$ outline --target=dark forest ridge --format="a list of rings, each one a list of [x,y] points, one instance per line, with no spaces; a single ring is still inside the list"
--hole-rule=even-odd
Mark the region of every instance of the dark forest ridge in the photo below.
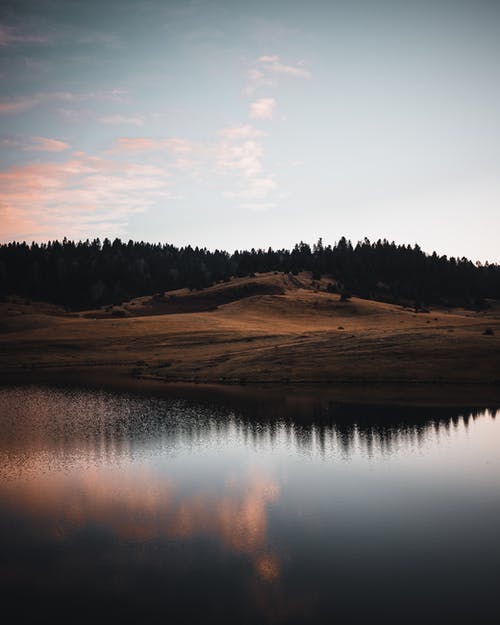
[[[0,296],[15,295],[62,305],[76,309],[85,309],[122,302],[136,297],[184,288],[199,290],[235,277],[251,276],[257,273],[278,272],[295,275],[303,271],[311,272],[313,281],[328,277],[330,281],[326,288],[331,292],[388,302],[413,305],[416,309],[433,304],[485,308],[488,299],[500,299],[500,265],[474,263],[467,259],[425,254],[418,245],[398,245],[383,239],[372,243],[366,238],[354,245],[344,237],[332,245],[324,245],[321,238],[314,246],[301,242],[292,249],[236,251],[232,253],[220,250],[210,251],[205,248],[116,240],[56,241],[41,244],[11,243],[0,245]]]

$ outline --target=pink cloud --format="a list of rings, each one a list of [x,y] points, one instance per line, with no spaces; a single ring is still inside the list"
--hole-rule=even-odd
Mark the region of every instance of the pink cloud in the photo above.
[[[278,55],[263,55],[258,58],[256,62],[256,66],[248,70],[248,83],[242,92],[249,97],[254,94],[257,90],[265,88],[268,89],[274,86],[273,75],[282,75],[297,78],[311,78],[310,72],[304,68],[303,63],[299,62],[293,65],[283,63]]]
[[[164,150],[170,151],[176,154],[184,154],[192,152],[194,148],[193,143],[188,140],[181,138],[174,138],[162,139],[138,137],[121,137],[116,140],[113,151],[138,152]]]
[[[29,151],[57,152],[61,152],[66,150],[72,147],[67,143],[59,140],[38,136],[36,137],[32,137],[30,141],[25,149]]]
[[[272,119],[276,105],[276,100],[273,98],[261,98],[250,104],[250,117],[256,119]]]
[[[122,101],[127,94],[127,91],[119,89],[115,89],[107,91],[83,93],[61,92],[37,93],[26,96],[8,96],[0,99],[0,113],[17,113],[26,111],[43,104],[54,102],[61,102],[76,103],[94,99],[103,100]]]
[[[114,145],[114,150],[117,151],[134,152],[138,152],[158,149],[158,141],[154,139],[151,139],[139,137],[130,138],[128,137],[122,137],[117,139]]]
[[[117,162],[106,158],[90,156],[81,152],[76,152],[63,162],[34,163],[13,167],[0,172],[0,220],[2,224],[2,236],[3,240],[31,238],[38,239],[70,236],[77,237],[111,233],[116,234],[123,230],[130,215],[146,210],[161,198],[170,197],[165,168],[142,164]]]
[[[267,71],[301,78],[308,78],[312,75],[299,63],[295,65],[288,65],[281,62],[279,56],[275,55],[271,55],[269,56],[262,56],[258,58],[258,62],[261,66],[261,67]]]
[[[56,152],[62,152],[72,147],[67,143],[59,140],[38,136],[33,137],[4,137],[0,139],[0,145],[10,149],[15,149],[25,151]]]
[[[16,113],[25,111],[30,109],[40,104],[41,100],[40,95],[34,95],[32,96],[22,96],[15,98],[10,97],[4,98],[0,101],[0,113]]]
[[[224,180],[224,197],[237,200],[240,207],[262,210],[271,206],[276,195],[277,184],[272,175],[263,169],[264,150],[260,138],[266,134],[249,124],[223,128],[214,142],[197,143],[181,138],[120,137],[111,149],[98,155],[90,155],[81,151],[69,153],[58,162],[36,162],[12,167],[0,172],[0,220],[3,240],[21,239],[36,240],[59,237],[116,236],[124,233],[130,216],[177,196],[171,190],[170,181],[187,177],[196,184],[213,183],[214,177],[222,176]],[[3,139],[11,146],[17,140],[19,149],[28,150],[62,152],[70,147],[64,141],[42,137]]]

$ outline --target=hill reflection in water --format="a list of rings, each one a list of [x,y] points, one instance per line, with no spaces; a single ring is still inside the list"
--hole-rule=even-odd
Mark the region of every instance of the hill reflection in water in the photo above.
[[[405,613],[405,622],[416,622],[431,611],[449,609],[454,600],[453,619],[439,622],[465,622],[475,612],[485,624],[493,613],[493,573],[500,554],[495,528],[500,520],[500,449],[497,410],[489,408],[416,408],[344,405],[325,400],[301,403],[295,414],[279,414],[279,403],[266,413],[261,402],[236,408],[216,403],[42,387],[0,389],[0,486],[2,578],[11,598],[30,596],[30,603],[17,606],[31,615],[51,604],[56,611],[72,609],[86,597],[104,614],[112,608],[121,620],[134,620],[138,614],[157,616],[165,608],[175,622],[230,622],[299,622],[312,613],[316,622],[329,621],[334,604],[342,622],[397,622]],[[408,611],[415,592],[421,594],[420,605]],[[74,618],[86,620],[92,608],[88,606]],[[457,593],[461,586],[467,586],[469,602]],[[432,582],[432,575],[440,575],[439,587]]]

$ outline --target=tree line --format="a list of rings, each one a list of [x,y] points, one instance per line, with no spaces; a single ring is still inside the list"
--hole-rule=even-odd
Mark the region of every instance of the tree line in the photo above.
[[[313,281],[325,277],[330,279],[329,289],[347,297],[351,295],[413,305],[417,308],[432,304],[455,306],[485,307],[487,298],[500,299],[500,265],[474,263],[465,258],[457,258],[424,253],[418,245],[398,245],[383,239],[371,243],[367,238],[355,244],[343,237],[333,245],[325,245],[321,239],[313,246],[303,242],[297,244],[291,249],[254,249],[229,253],[222,250],[211,251],[205,248],[130,241],[98,239],[75,242],[68,240],[39,243],[14,242],[0,245],[0,298],[15,294],[27,298],[60,304],[72,309],[82,309],[117,303],[136,297],[181,288],[202,289],[235,276],[242,277],[264,272],[282,272],[296,274],[302,271],[311,271]]]

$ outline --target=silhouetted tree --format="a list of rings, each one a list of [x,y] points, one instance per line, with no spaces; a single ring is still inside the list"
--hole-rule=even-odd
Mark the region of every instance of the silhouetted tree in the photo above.
[[[302,241],[289,250],[257,249],[237,250],[230,254],[226,251],[129,241],[98,239],[75,242],[68,240],[39,243],[14,242],[0,245],[0,299],[12,294],[57,303],[71,308],[80,309],[119,303],[128,298],[182,288],[201,289],[218,282],[229,280],[231,276],[252,276],[261,272],[279,272],[296,275],[302,271],[310,271],[314,281],[326,276],[330,281],[327,291],[355,295],[414,306],[418,310],[432,304],[459,305],[479,309],[488,306],[488,298],[500,299],[500,265],[473,263],[465,258],[458,259],[424,253],[419,246],[401,245],[383,239],[373,243],[366,239],[355,244],[343,237],[335,245],[325,245],[321,237],[312,248]]]

